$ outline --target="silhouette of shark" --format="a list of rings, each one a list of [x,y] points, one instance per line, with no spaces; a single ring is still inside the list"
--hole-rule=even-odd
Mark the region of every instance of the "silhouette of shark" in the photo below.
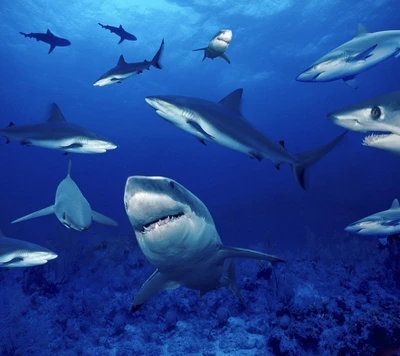
[[[41,41],[49,44],[50,48],[48,54],[49,54],[53,51],[56,46],[58,46],[62,47],[71,45],[71,43],[69,40],[59,37],[55,36],[48,28],[46,33],[33,33],[27,34],[22,32],[18,32],[23,36],[31,38],[35,38],[37,41]]]
[[[123,42],[125,40],[135,41],[138,39],[134,35],[126,31],[121,25],[118,27],[111,26],[107,25],[104,25],[100,23],[98,23],[101,27],[107,29],[108,31],[109,29],[111,33],[115,33],[116,35],[120,36],[120,41],[117,43],[119,44]]]

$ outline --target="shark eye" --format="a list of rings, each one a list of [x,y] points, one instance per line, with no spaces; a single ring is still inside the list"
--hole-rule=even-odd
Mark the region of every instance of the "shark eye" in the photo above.
[[[376,106],[371,109],[371,115],[373,119],[378,119],[380,118],[382,113],[381,114],[381,109],[377,106]]]

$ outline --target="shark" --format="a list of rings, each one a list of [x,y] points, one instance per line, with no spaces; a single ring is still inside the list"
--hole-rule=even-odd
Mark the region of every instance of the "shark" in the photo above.
[[[225,60],[230,64],[231,63],[228,57],[226,56],[225,51],[227,50],[232,39],[232,31],[228,29],[222,30],[217,32],[211,39],[207,47],[195,49],[192,51],[204,51],[204,56],[202,60],[203,62],[207,58],[213,59],[219,57],[223,58]]]
[[[46,43],[50,45],[50,50],[49,48],[48,54],[50,54],[55,48],[56,47],[61,47],[70,46],[71,42],[67,39],[55,36],[48,28],[46,33],[29,33],[29,34],[22,32],[18,32],[25,37],[32,38],[36,39],[36,41],[41,41]]]
[[[362,236],[374,236],[378,237],[381,244],[385,246],[387,243],[387,236],[399,238],[400,230],[400,205],[398,199],[394,199],[389,209],[370,215],[351,224],[346,227],[344,231]]]
[[[240,111],[240,106],[243,90],[241,88],[234,91],[218,102],[214,102],[198,98],[171,95],[151,96],[145,98],[146,102],[155,109],[157,114],[167,121],[195,136],[203,145],[207,141],[213,142],[245,154],[260,161],[270,159],[278,170],[283,162],[291,165],[293,173],[298,183],[305,189],[304,173],[306,168],[314,164],[338,144],[342,139],[346,132],[343,133],[330,142],[320,147],[294,155],[287,150],[283,141],[277,142],[272,140],[262,133],[243,117]]]
[[[373,133],[364,138],[362,144],[366,146],[385,150],[395,155],[400,156],[400,90],[396,90],[382,95],[377,96],[332,112],[327,115],[330,120],[335,124],[341,127],[357,132],[363,133],[373,131]]]
[[[54,213],[60,222],[67,228],[82,232],[88,230],[92,223],[92,221],[109,226],[118,226],[118,223],[111,219],[93,210],[92,209],[89,203],[82,193],[77,185],[70,176],[71,166],[71,160],[69,160],[68,173],[67,175],[59,184],[56,191],[54,204],[30,214],[27,215],[13,221],[12,224],[30,219],[52,214]]]
[[[6,237],[0,230],[0,267],[6,268],[27,267],[35,266],[44,264],[58,257],[57,254],[39,245],[27,241]]]
[[[355,37],[349,41],[339,46],[320,58],[296,77],[296,81],[307,82],[327,82],[341,79],[352,88],[357,88],[356,76],[361,73],[379,64],[385,60],[394,57],[399,58],[400,54],[400,30],[383,31],[370,33],[366,29],[362,24],[359,24],[356,31]]]
[[[120,37],[120,41],[117,43],[119,44],[123,42],[124,40],[135,41],[137,40],[136,36],[126,31],[121,25],[118,27],[111,26],[107,25],[104,25],[100,23],[98,23],[101,27],[105,29],[111,31],[109,32],[114,33]]]
[[[151,65],[152,66],[158,69],[163,69],[159,62],[164,46],[164,38],[158,50],[151,61],[144,60],[143,62],[131,63],[126,62],[123,55],[121,55],[118,61],[117,66],[111,69],[104,74],[98,79],[94,82],[93,86],[104,86],[113,84],[120,83],[124,80],[129,78],[136,74],[139,74],[143,72],[143,70],[150,70]]]
[[[221,241],[210,212],[201,200],[179,183],[172,179],[164,177],[132,176],[126,180],[124,196],[125,209],[143,254],[156,269],[140,289],[134,298],[131,310],[135,312],[149,299],[164,290],[177,288],[182,286],[199,291],[201,296],[212,290],[225,286],[229,287],[240,297],[236,284],[233,258],[246,258],[271,262],[285,262],[281,258],[260,252],[247,249],[224,246]]]
[[[103,153],[109,150],[113,150],[117,147],[114,143],[103,137],[78,125],[68,123],[57,104],[53,103],[51,106],[51,113],[49,119],[41,123],[30,125],[16,125],[12,122],[6,127],[0,130],[0,136],[5,136],[7,144],[13,141],[19,141],[21,145],[30,146],[36,146],[51,149],[62,150],[65,154],[72,153],[92,154]]]

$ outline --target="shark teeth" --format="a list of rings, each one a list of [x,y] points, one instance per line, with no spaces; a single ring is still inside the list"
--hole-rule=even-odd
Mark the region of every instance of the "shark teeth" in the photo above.
[[[371,145],[378,140],[385,137],[389,136],[389,134],[372,134],[367,136],[363,139],[362,144],[365,146],[369,146]]]
[[[166,216],[161,218],[157,220],[144,225],[143,224],[143,228],[142,233],[146,233],[155,229],[159,227],[167,224],[178,219],[185,214],[182,212],[180,213]]]

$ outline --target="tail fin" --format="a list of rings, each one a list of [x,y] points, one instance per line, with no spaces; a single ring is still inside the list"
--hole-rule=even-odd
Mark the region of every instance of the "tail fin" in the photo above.
[[[18,32],[25,37],[29,37],[29,34],[27,34],[22,32]]]
[[[106,26],[100,23],[97,24],[99,25],[103,28],[107,27]]]
[[[206,52],[208,47],[203,47],[205,48],[200,48],[192,50],[193,51],[199,51],[204,50],[204,55],[202,60],[203,62],[206,58]]]
[[[339,143],[347,132],[347,129],[346,131],[328,143],[320,147],[304,152],[297,154],[296,157],[299,163],[292,165],[292,171],[294,175],[296,180],[300,185],[304,189],[306,189],[304,174],[306,168],[314,164],[327,154],[330,151]]]
[[[159,49],[153,58],[151,62],[151,63],[155,68],[162,69],[162,67],[159,62],[161,55],[163,51],[164,43],[164,39],[163,39]]]
[[[12,221],[12,224],[16,223],[30,219],[47,215],[54,213],[53,205],[51,206],[50,206],[35,212],[27,215],[16,220]]]

